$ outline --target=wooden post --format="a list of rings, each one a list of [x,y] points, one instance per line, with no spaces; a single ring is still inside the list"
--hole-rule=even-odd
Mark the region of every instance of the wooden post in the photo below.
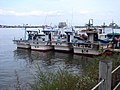
[[[111,90],[111,79],[112,65],[112,61],[110,60],[101,60],[99,63],[99,80],[103,80],[104,78],[104,82],[99,86],[99,90]]]

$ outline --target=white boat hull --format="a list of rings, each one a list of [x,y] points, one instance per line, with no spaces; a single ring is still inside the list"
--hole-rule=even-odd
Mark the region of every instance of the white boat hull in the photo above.
[[[44,45],[32,45],[31,48],[31,50],[42,51],[46,51],[53,50],[53,47],[52,46]]]
[[[52,43],[53,46],[54,44],[54,50],[61,51],[71,51],[72,49],[72,45],[70,45],[66,43]]]
[[[54,49],[52,45],[49,44],[51,43],[43,42],[34,42],[33,44],[33,42],[29,45],[31,45],[31,50],[42,51],[46,51],[53,50]]]
[[[18,45],[17,46],[17,48],[30,49],[31,47],[28,41],[26,40],[13,40],[14,44]]]
[[[71,51],[73,49],[69,48],[69,46],[56,45],[54,46],[54,50],[67,51]]]
[[[90,55],[99,55],[103,53],[99,51],[91,48],[85,48],[77,47],[73,47],[73,51],[75,54],[79,54]]]
[[[23,45],[17,44],[17,48],[29,49],[30,49],[30,45]]]

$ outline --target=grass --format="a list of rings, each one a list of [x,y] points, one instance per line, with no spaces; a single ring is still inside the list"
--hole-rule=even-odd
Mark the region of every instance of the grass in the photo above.
[[[31,84],[31,89],[34,90],[88,90],[92,88],[96,83],[97,81],[93,79],[89,76],[88,75],[84,76],[82,76],[76,75],[71,73],[66,70],[62,70],[60,69],[55,73],[50,73],[41,71],[40,67],[36,73],[36,77],[35,82],[32,86]]]

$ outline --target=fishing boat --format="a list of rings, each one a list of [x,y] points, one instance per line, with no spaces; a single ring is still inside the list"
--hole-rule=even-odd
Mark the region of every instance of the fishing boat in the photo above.
[[[28,49],[32,48],[31,47],[28,39],[26,41],[26,27],[25,30],[25,34],[24,39],[20,38],[19,40],[14,39],[13,41],[15,45],[16,43],[17,47],[17,48]],[[28,35],[29,37],[29,34]]]
[[[59,28],[59,30],[58,30],[56,35],[53,37],[52,44],[54,46],[54,50],[57,51],[61,51],[68,52],[73,50],[73,47],[71,43],[74,38],[74,33],[72,29],[72,28],[65,27],[63,28]]]
[[[99,50],[99,43],[98,42],[94,42],[93,43],[93,39],[95,41],[95,39],[96,33],[94,32],[87,32],[88,36],[88,41],[81,40],[83,41],[79,42],[75,42],[73,45],[73,50],[75,54],[79,54],[90,55],[100,55],[101,54]]]
[[[91,25],[94,25],[90,23],[90,20],[88,25],[90,26],[85,30],[82,31],[85,31],[87,35],[87,39],[81,39],[74,42],[73,43],[73,52],[76,54],[91,55],[102,55],[100,54],[104,53],[105,49],[107,49],[109,43],[103,43],[98,40],[98,35],[99,37],[97,29],[92,26],[91,28]]]
[[[48,27],[46,27],[46,29],[45,27],[43,31],[42,29],[42,33],[37,31],[37,33],[35,33],[31,34],[32,38],[31,42],[30,40],[31,50],[42,51],[46,51],[53,50],[53,46],[51,44],[52,34],[51,33],[52,29]]]

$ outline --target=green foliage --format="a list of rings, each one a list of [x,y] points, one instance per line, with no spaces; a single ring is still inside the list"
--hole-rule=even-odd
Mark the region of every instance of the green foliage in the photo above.
[[[39,69],[37,72],[36,76],[37,76],[34,84],[32,85],[31,86],[32,90],[88,90],[92,88],[96,83],[94,79],[90,79],[92,78],[89,76],[82,76],[82,77],[78,75],[75,75],[65,70],[61,70],[61,69],[55,73],[52,73],[44,72]]]

